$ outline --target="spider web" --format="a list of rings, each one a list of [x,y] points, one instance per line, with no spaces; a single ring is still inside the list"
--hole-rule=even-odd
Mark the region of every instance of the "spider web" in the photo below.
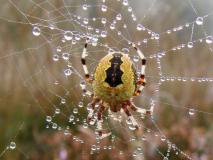
[[[15,93],[20,95],[19,88],[24,90],[27,99],[17,99],[22,102],[26,109],[36,113],[29,116],[35,116],[42,124],[36,133],[44,132],[58,145],[54,146],[44,137],[42,143],[53,147],[55,149],[43,149],[43,151],[51,154],[47,157],[56,157],[60,159],[78,158],[85,159],[103,159],[107,157],[113,159],[119,158],[123,159],[209,159],[212,154],[212,135],[211,124],[213,113],[211,106],[213,102],[211,98],[212,92],[213,73],[211,69],[213,57],[212,43],[213,39],[212,32],[213,3],[209,0],[204,2],[192,0],[171,1],[167,0],[160,1],[154,0],[135,1],[119,0],[98,1],[92,0],[68,1],[64,0],[58,1],[51,0],[37,1],[33,0],[25,1],[17,1],[10,0],[3,2],[0,19],[4,26],[2,32],[8,30],[15,33],[3,36],[7,37],[3,43],[14,43],[13,48],[2,48],[6,51],[0,55],[1,66],[8,66],[8,72],[11,79],[17,79]],[[134,103],[139,107],[148,109],[154,106],[154,116],[148,116],[133,113],[141,129],[137,133],[124,113],[104,113],[104,130],[111,134],[102,140],[95,132],[95,125],[87,125],[86,120],[88,112],[87,105],[92,99],[83,94],[80,86],[85,85],[80,60],[86,37],[90,38],[88,49],[87,63],[90,73],[93,72],[99,61],[103,57],[110,51],[121,51],[129,55],[138,70],[140,69],[139,57],[128,43],[133,42],[143,51],[147,59],[146,78],[147,84],[141,96],[134,98]],[[24,131],[31,132],[33,128],[27,128],[29,115],[23,115],[23,117],[15,119],[17,125],[5,142],[6,146],[3,147],[0,157],[6,159],[18,155],[24,159],[32,159],[36,157],[31,150],[25,146],[31,146],[39,151],[38,146],[26,142]],[[87,89],[92,91],[91,86],[87,85]],[[25,42],[20,42],[21,37]],[[57,142],[56,137],[59,137]]]

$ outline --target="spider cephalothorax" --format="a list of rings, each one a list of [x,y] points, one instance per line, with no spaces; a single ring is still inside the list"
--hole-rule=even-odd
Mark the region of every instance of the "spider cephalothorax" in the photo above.
[[[131,44],[138,54],[141,60],[141,68],[140,77],[138,81],[137,80],[136,72],[132,62],[127,54],[120,52],[115,52],[109,53],[104,57],[100,61],[97,66],[94,73],[94,77],[95,78],[91,79],[87,68],[85,59],[87,50],[87,40],[82,54],[82,59],[81,59],[83,67],[85,73],[85,77],[86,81],[92,84],[93,89],[94,93],[87,91],[85,86],[82,87],[83,91],[87,94],[94,98],[89,105],[90,109],[88,116],[88,121],[90,121],[94,115],[95,106],[99,105],[98,106],[97,117],[97,129],[99,130],[99,134],[102,135],[102,121],[103,123],[102,116],[103,112],[106,108],[110,108],[111,112],[117,112],[122,109],[127,115],[135,127],[138,128],[138,124],[130,112],[129,109],[145,114],[151,114],[153,110],[147,110],[140,108],[136,107],[131,100],[133,96],[138,96],[141,92],[145,85],[145,68],[146,60],[143,54],[133,43]]]

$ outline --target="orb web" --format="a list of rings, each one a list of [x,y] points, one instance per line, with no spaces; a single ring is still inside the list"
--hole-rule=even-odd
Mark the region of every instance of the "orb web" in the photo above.
[[[10,52],[8,48],[0,57],[1,65],[14,65],[8,72],[13,74],[11,78],[18,80],[17,84],[27,92],[31,99],[22,100],[26,108],[33,112],[40,112],[33,115],[42,120],[42,126],[34,127],[42,129],[44,135],[52,139],[56,145],[51,144],[48,140],[40,136],[41,142],[35,142],[45,144],[54,149],[41,149],[45,152],[60,159],[69,159],[70,157],[86,159],[92,158],[97,159],[111,158],[142,159],[185,159],[210,158],[212,143],[207,141],[211,138],[211,124],[213,113],[210,107],[213,103],[211,99],[213,78],[211,68],[213,57],[212,45],[213,39],[211,27],[213,14],[212,10],[213,4],[209,1],[203,2],[192,0],[171,1],[167,0],[162,1],[152,0],[154,1],[102,0],[58,1],[50,0],[40,1],[30,0],[26,2],[9,0],[2,4],[8,8],[1,11],[1,20],[4,24],[3,31],[8,30],[5,26],[9,26],[11,31],[16,33],[7,37],[6,42],[15,44]],[[128,119],[124,113],[114,113],[105,111],[103,128],[107,136],[101,139],[96,132],[96,118],[89,124],[85,121],[89,110],[86,105],[92,100],[80,89],[86,85],[87,90],[92,91],[92,87],[85,82],[80,59],[86,39],[89,38],[88,51],[86,59],[89,70],[92,75],[100,59],[112,51],[119,51],[129,55],[140,75],[140,61],[138,55],[130,45],[133,41],[140,48],[147,58],[146,78],[147,84],[141,95],[132,99],[138,107],[149,109],[154,107],[154,114],[150,116],[133,113],[140,126],[139,132]],[[22,136],[22,130],[26,130],[25,126],[29,123],[27,115],[20,119],[19,129],[13,131],[19,138],[10,138],[0,155],[0,157],[9,157],[18,154],[26,159],[34,158],[34,153],[23,145],[29,145]],[[30,144],[38,150],[37,146]],[[33,132],[29,127],[28,132]],[[22,38],[24,42],[18,42]],[[42,132],[34,131],[38,134]],[[12,10],[13,14],[9,14]]]

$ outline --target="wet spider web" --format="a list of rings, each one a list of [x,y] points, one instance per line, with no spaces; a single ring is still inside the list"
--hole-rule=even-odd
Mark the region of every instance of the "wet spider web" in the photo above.
[[[43,130],[62,134],[65,140],[79,144],[80,149],[70,148],[78,153],[83,159],[100,159],[109,155],[111,159],[185,159],[210,158],[212,145],[211,124],[213,113],[210,107],[213,103],[211,99],[212,91],[213,74],[211,69],[213,52],[212,47],[213,38],[212,34],[213,4],[209,1],[203,2],[191,0],[171,1],[167,0],[159,1],[155,0],[149,1],[106,0],[99,1],[91,0],[69,1],[64,0],[58,1],[51,0],[37,1],[33,0],[25,1],[17,1],[7,0],[3,5],[5,9],[1,11],[1,22],[10,25],[12,31],[16,31],[16,46],[13,50],[0,55],[2,65],[7,61],[15,65],[13,78],[20,77],[21,85],[33,100],[28,103],[41,112],[37,115],[43,119]],[[124,113],[110,113],[105,110],[104,119],[104,130],[111,135],[101,140],[96,133],[95,119],[93,124],[86,124],[86,118],[88,113],[87,105],[92,99],[83,94],[81,87],[85,85],[83,72],[80,60],[86,38],[89,38],[87,62],[90,73],[92,73],[101,58],[111,51],[121,51],[129,55],[138,70],[140,69],[139,57],[128,43],[133,42],[142,50],[147,59],[146,77],[147,85],[140,96],[134,98],[135,105],[148,109],[154,107],[154,116],[141,115],[133,113],[141,129],[137,132]],[[15,133],[1,153],[0,157],[4,158],[14,150],[26,159],[34,159],[33,155],[27,152],[23,146],[27,142],[18,140],[28,120],[23,118],[19,123]],[[55,156],[61,159],[69,159],[69,151],[64,143]],[[25,40],[24,44],[19,44],[19,40],[22,36]],[[186,138],[186,134],[190,134],[191,146]],[[203,126],[207,127],[206,132],[199,131]],[[87,89],[92,91],[91,86],[86,85]],[[6,14],[13,10],[15,14]],[[203,120],[197,120],[196,116]],[[184,147],[183,143],[187,143]]]

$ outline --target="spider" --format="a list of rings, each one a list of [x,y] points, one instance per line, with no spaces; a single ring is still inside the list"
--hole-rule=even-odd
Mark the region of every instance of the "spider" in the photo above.
[[[93,89],[93,93],[87,90],[85,85],[82,86],[82,89],[85,94],[89,95],[93,98],[92,102],[88,104],[90,109],[87,119],[89,123],[95,114],[95,110],[97,106],[97,129],[100,136],[102,136],[103,111],[108,108],[113,112],[118,112],[122,109],[124,111],[135,128],[138,129],[139,127],[137,122],[131,114],[129,110],[135,111],[143,114],[152,115],[153,109],[148,110],[137,107],[132,101],[132,97],[140,95],[145,85],[145,74],[146,60],[144,55],[140,49],[132,42],[131,45],[137,53],[141,60],[141,65],[140,78],[141,79],[137,80],[136,71],[133,65],[133,63],[130,59],[128,55],[121,52],[110,52],[104,57],[100,61],[95,69],[93,78],[91,78],[86,65],[87,48],[89,39],[87,39],[81,56],[81,61],[83,66],[83,70],[85,75],[85,81],[91,84]]]

